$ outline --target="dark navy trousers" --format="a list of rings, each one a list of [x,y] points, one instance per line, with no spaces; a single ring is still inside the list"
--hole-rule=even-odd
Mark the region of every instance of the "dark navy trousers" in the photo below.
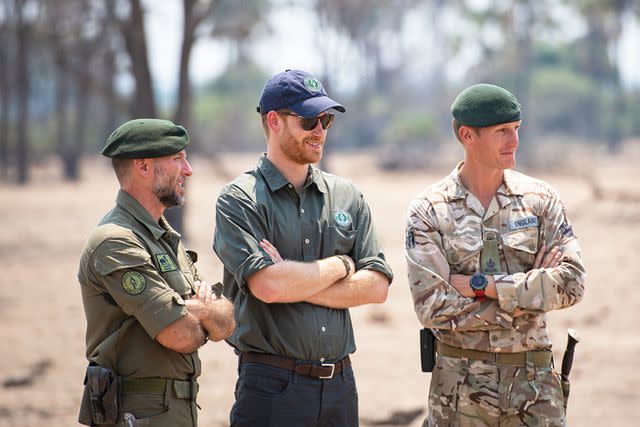
[[[231,412],[230,419],[231,427],[358,427],[358,398],[354,376],[351,364],[331,379],[317,379],[301,375],[279,368],[257,363],[243,363],[240,367],[235,394],[236,400]]]

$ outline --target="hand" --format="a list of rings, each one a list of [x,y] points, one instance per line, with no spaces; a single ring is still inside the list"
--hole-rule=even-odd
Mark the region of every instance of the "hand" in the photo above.
[[[554,268],[558,266],[562,255],[560,251],[558,246],[553,248],[545,255],[546,248],[546,244],[543,244],[540,248],[534,260],[532,269],[547,268]]]
[[[197,281],[193,284],[195,285],[196,294],[191,297],[191,299],[196,299],[200,301],[204,304],[206,304],[213,299],[213,293],[212,286],[205,282]]]
[[[274,245],[269,242],[268,240],[264,239],[262,239],[259,243],[263,250],[265,250],[272,260],[275,263],[283,261],[283,259]]]

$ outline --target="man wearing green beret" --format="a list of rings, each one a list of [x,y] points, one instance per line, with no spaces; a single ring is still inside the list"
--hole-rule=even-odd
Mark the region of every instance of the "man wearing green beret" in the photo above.
[[[429,393],[429,412],[424,426],[565,426],[566,401],[558,374],[553,367],[546,312],[570,307],[583,299],[585,272],[577,240],[558,194],[548,183],[513,171],[522,115],[519,103],[513,95],[501,87],[480,83],[466,89],[455,100],[452,106],[454,135],[464,147],[464,158],[450,174],[415,197],[409,207],[405,244],[409,281],[415,310],[422,325],[434,332],[436,355]]]
[[[184,248],[179,234],[172,229],[163,215],[164,209],[184,204],[184,185],[192,170],[186,158],[185,148],[189,142],[186,130],[169,121],[154,119],[136,119],[123,124],[108,139],[102,154],[110,158],[121,188],[116,199],[116,205],[100,222],[88,239],[82,254],[78,273],[87,323],[86,340],[89,365],[85,379],[85,389],[78,421],[87,425],[147,426],[197,426],[197,378],[202,370],[196,350],[210,339],[216,341],[227,338],[234,330],[233,307],[227,299],[216,295],[211,285],[201,280],[195,267],[197,254]]]

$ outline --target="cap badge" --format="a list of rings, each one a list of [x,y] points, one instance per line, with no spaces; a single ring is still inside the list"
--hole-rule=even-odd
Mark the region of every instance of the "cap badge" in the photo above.
[[[304,80],[304,85],[309,91],[313,92],[317,92],[321,90],[321,83],[316,79],[310,76],[306,76]]]

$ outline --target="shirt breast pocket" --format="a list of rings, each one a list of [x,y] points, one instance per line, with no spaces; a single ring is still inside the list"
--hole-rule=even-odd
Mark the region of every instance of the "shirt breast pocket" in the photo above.
[[[323,251],[323,258],[339,254],[344,254],[349,255],[352,253],[356,237],[357,230],[347,230],[333,226],[328,226],[326,231]]]
[[[513,270],[515,260],[519,265],[518,271],[510,271],[513,272],[528,271],[532,267],[538,248],[538,243],[539,237],[537,228],[529,228],[516,231],[502,236],[502,240],[507,261],[511,270]]]
[[[451,268],[451,273],[458,274],[472,274],[477,271],[479,264],[480,254],[482,247],[482,241],[472,236],[462,237],[443,235],[442,240],[446,258]]]

